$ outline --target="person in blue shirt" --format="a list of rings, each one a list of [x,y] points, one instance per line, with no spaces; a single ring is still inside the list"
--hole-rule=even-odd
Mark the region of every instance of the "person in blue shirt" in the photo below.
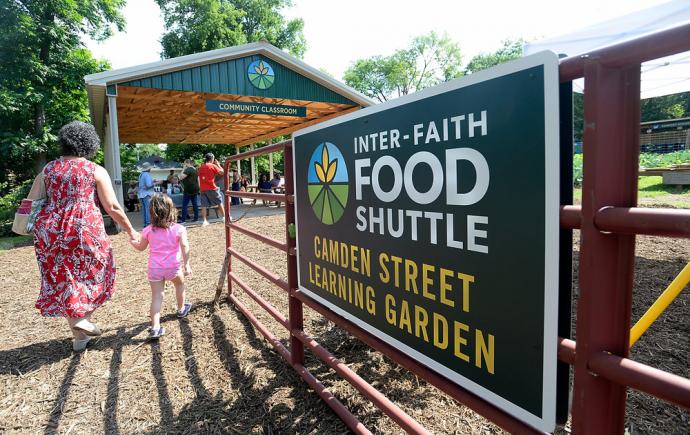
[[[267,175],[265,174],[261,174],[259,183],[258,184],[258,189],[260,193],[272,193],[272,187]],[[264,200],[263,199],[263,204],[266,205],[268,201]]]
[[[142,171],[139,177],[138,196],[141,202],[141,208],[143,216],[144,228],[150,224],[150,213],[149,206],[151,197],[155,194],[154,186],[155,184],[150,172],[152,166],[149,162],[144,162],[141,167]]]

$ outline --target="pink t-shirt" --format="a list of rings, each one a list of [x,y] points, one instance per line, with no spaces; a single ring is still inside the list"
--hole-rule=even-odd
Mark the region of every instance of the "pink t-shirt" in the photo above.
[[[180,241],[182,236],[186,235],[186,228],[178,224],[173,224],[167,229],[148,226],[143,229],[142,236],[149,242],[149,255],[148,268],[179,268],[181,263],[181,258]]]

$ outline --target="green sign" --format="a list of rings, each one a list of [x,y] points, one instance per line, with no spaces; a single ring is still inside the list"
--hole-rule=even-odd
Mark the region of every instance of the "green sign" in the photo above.
[[[294,134],[294,157],[299,287],[306,295],[466,389],[540,430],[551,431],[555,425],[557,338],[559,199],[558,60],[554,53],[544,52],[301,130]]]
[[[306,107],[298,106],[279,105],[234,101],[212,100],[206,100],[206,112],[225,112],[232,113],[255,114],[279,116],[306,117]]]

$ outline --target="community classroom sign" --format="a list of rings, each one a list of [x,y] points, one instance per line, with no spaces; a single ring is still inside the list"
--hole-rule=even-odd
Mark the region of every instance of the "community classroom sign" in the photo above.
[[[555,424],[556,389],[559,201],[558,60],[554,53],[543,52],[429,89],[310,127],[294,134],[294,156],[299,288],[304,294],[468,390],[540,430],[552,431]]]

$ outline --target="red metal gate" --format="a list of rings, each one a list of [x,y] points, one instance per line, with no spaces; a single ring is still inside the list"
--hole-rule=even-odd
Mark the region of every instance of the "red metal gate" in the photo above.
[[[572,406],[572,433],[577,434],[611,434],[624,432],[626,389],[630,387],[686,408],[690,408],[690,380],[636,362],[628,359],[635,234],[690,238],[690,211],[636,208],[639,149],[640,100],[640,66],[642,62],[690,50],[690,24],[577,57],[561,60],[560,79],[564,83],[584,76],[587,88],[584,110],[584,154],[582,206],[562,206],[561,211],[561,228],[581,230],[580,283],[576,328],[577,342],[559,338],[558,359],[574,366],[574,390]],[[277,151],[284,151],[286,194],[255,193],[226,191],[226,244],[230,259],[228,270],[228,298],[255,326],[279,353],[326,402],[352,431],[359,433],[370,433],[304,366],[305,347],[345,379],[409,433],[427,433],[423,427],[303,331],[303,304],[313,309],[368,345],[498,425],[513,433],[539,433],[527,425],[447,380],[391,346],[309,299],[298,290],[295,242],[288,231],[295,221],[292,164],[292,141],[286,141],[230,157],[225,163],[225,186],[230,186],[228,175],[231,162]],[[286,202],[286,243],[264,236],[230,221],[230,196]],[[233,229],[286,252],[288,276],[287,282],[234,249],[231,242]],[[289,302],[289,311],[286,317],[247,285],[232,269],[232,259],[239,260],[285,291]],[[290,333],[289,350],[249,311],[232,290],[236,284]]]

